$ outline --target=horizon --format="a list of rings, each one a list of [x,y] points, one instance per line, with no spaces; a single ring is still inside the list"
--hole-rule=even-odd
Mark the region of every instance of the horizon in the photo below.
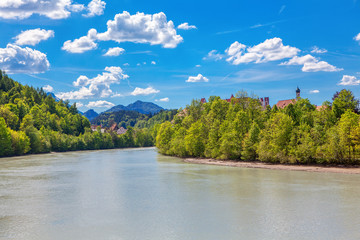
[[[40,87],[71,103],[76,102],[79,110],[83,112],[92,109],[99,113],[117,105],[127,105],[137,100],[154,103],[166,109],[177,109],[190,104],[192,99],[208,98],[215,95],[225,99],[243,88],[250,94],[254,93],[260,98],[269,97],[271,107],[281,100],[294,99],[297,85],[301,90],[301,97],[309,99],[312,104],[320,105],[325,101],[330,101],[334,93],[343,89],[350,89],[355,96],[359,96],[360,72],[358,64],[360,56],[360,2],[355,0],[337,1],[312,1],[271,3],[264,0],[256,3],[249,1],[232,1],[219,5],[209,4],[202,1],[194,3],[187,1],[179,3],[160,1],[141,1],[83,0],[59,4],[60,0],[53,0],[46,8],[37,0],[31,4],[24,2],[15,5],[9,1],[0,6],[0,25],[2,32],[0,39],[0,68],[6,71],[10,77],[23,84]]]

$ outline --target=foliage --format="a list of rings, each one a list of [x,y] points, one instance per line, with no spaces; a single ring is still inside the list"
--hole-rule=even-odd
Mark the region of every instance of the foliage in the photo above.
[[[357,112],[358,102],[350,90],[342,90],[336,94],[333,102],[324,102],[321,108],[317,108],[307,99],[298,98],[295,102],[282,109],[266,107],[264,110],[256,96],[250,96],[244,91],[239,91],[230,103],[215,96],[211,96],[206,104],[194,99],[184,110],[180,110],[171,123],[167,121],[161,125],[156,138],[156,145],[161,153],[184,157],[201,157],[250,161],[260,161],[272,163],[301,164],[327,163],[332,164],[358,164],[360,157],[360,118]]]
[[[117,148],[128,147],[138,147],[153,146],[160,124],[167,120],[171,120],[178,111],[162,111],[154,116],[133,112],[110,113],[98,119],[96,123],[111,126],[114,122],[127,128],[127,133],[119,135],[115,132],[91,131],[89,120],[80,114],[77,109],[75,104],[71,105],[66,101],[58,101],[52,96],[47,94],[41,89],[37,89],[28,86],[24,86],[8,77],[4,72],[0,71],[0,157],[5,156],[21,155],[28,153],[44,153],[52,151],[60,151],[87,150]],[[131,128],[137,124],[139,127]]]

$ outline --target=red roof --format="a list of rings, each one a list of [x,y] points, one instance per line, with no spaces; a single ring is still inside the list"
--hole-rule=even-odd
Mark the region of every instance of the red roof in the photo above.
[[[317,106],[316,109],[318,111],[324,110],[328,108],[328,106],[324,106],[320,105],[322,106]]]
[[[226,99],[227,102],[231,102],[232,101],[230,100],[234,98],[233,93],[230,98],[230,99]]]
[[[290,104],[294,104],[296,103],[296,99],[290,99],[288,100],[283,100],[277,101],[279,102],[275,105],[279,108],[284,108]]]

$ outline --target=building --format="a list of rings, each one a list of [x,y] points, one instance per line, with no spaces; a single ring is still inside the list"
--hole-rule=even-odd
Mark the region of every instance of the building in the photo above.
[[[125,134],[127,131],[128,130],[122,127],[120,127],[117,131],[117,133],[118,135]]]
[[[301,92],[299,88],[300,87],[297,87],[296,92],[296,98],[293,99],[283,100],[278,101],[277,105],[276,103],[277,108],[284,108],[288,106],[290,104],[295,104],[297,100],[297,99],[301,98],[300,96],[300,92]]]
[[[110,128],[109,130],[112,131],[117,131],[119,129],[116,123],[114,123]]]
[[[269,97],[264,97],[266,98],[261,98],[259,99],[261,104],[264,109],[266,109],[267,106],[269,106]]]

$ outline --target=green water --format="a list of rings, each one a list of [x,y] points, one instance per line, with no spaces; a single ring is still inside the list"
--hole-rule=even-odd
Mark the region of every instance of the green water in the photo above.
[[[218,240],[241,239],[360,239],[360,175],[355,175],[250,169],[200,165],[182,163],[180,159],[159,155],[154,148],[149,149],[96,151],[61,153],[0,159],[0,239],[32,240],[53,239],[120,240],[124,239],[135,240],[151,239],[155,240],[170,239],[214,239]]]

